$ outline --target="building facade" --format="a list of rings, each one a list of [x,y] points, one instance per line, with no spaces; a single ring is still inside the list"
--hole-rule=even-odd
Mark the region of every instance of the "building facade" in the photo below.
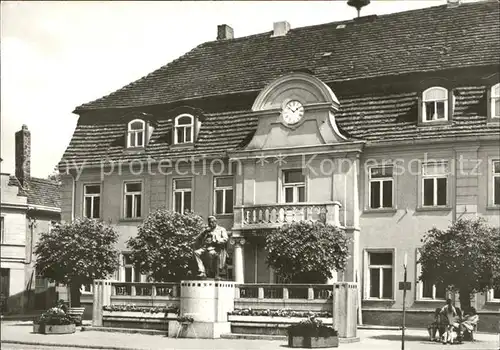
[[[119,247],[123,253],[122,266],[115,276],[122,281],[144,281],[127,258],[126,240],[136,234],[138,226],[155,207],[180,211],[192,210],[204,217],[214,215],[231,233],[231,276],[239,283],[277,283],[280,277],[265,265],[264,235],[286,222],[297,220],[321,220],[343,227],[352,240],[350,251],[352,256],[345,271],[334,274],[333,280],[359,281],[365,323],[399,324],[403,293],[397,289],[406,261],[412,289],[408,296],[410,323],[423,318],[428,323],[429,312],[443,303],[446,295],[442,287],[419,282],[418,249],[425,232],[434,227],[445,229],[460,217],[484,216],[491,225],[500,226],[500,115],[499,60],[500,44],[497,1],[462,3],[294,29],[286,22],[275,23],[272,32],[234,39],[232,27],[219,25],[216,41],[205,43],[153,73],[105,97],[76,108],[80,121],[59,166],[62,174],[62,219],[68,221],[82,215],[111,222],[120,232]],[[476,296],[474,302],[486,323],[500,317],[500,290]]]
[[[51,228],[53,223],[60,221],[59,185],[54,181],[32,177],[30,173],[31,145],[31,136],[27,126],[23,125],[22,129],[16,133],[15,158],[15,175],[1,172],[1,209],[0,213],[1,227],[0,254],[1,274],[1,293],[2,313],[20,313],[35,309],[37,310],[44,309],[55,302],[55,293],[54,286],[47,280],[36,275],[34,264],[36,259],[33,253],[34,247],[41,232],[47,232]]]

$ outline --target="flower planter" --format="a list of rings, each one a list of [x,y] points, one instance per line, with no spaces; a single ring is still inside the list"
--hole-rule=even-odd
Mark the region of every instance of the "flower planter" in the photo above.
[[[179,315],[172,313],[167,313],[166,316],[164,312],[152,313],[147,312],[127,311],[107,311],[103,311],[103,316],[108,317],[114,317],[135,318],[139,318],[144,319],[142,318],[153,319],[163,319],[165,318],[170,319],[174,319]]]
[[[239,322],[262,323],[271,323],[290,324],[294,324],[304,320],[306,317],[296,317],[274,316],[261,316],[239,315],[228,315],[228,322]],[[332,318],[318,318],[318,320],[321,320],[324,324],[328,325],[332,325]]]
[[[34,324],[33,331],[34,333],[47,334],[68,334],[75,333],[76,329],[76,328],[75,324],[63,325],[46,325]]]
[[[338,347],[339,343],[338,336],[319,337],[303,336],[296,336],[288,335],[288,346],[292,348],[325,348]]]

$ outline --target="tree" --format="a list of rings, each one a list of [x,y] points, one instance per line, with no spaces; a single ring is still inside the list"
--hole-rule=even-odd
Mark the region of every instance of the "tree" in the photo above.
[[[57,183],[60,184],[61,182],[61,175],[59,171],[58,166],[55,166],[52,172],[47,177],[47,179]]]
[[[348,248],[348,240],[344,231],[332,225],[319,222],[309,222],[302,221],[284,225],[267,235],[265,247],[267,253],[266,264],[275,269],[279,276],[283,277],[286,283],[324,283],[327,279],[332,277],[332,270],[343,271],[349,257]]]
[[[80,287],[84,284],[91,284],[96,279],[106,279],[119,267],[118,250],[114,247],[118,239],[118,234],[111,226],[98,221],[86,218],[82,218],[67,224],[60,224],[56,226],[49,232],[42,233],[34,251],[37,257],[35,267],[38,272],[45,277],[60,283],[70,285],[71,306],[80,306]]]
[[[127,245],[131,250],[131,259],[137,266],[142,274],[147,274],[154,280],[159,282],[164,281],[171,281],[176,282],[182,279],[186,279],[195,268],[195,262],[193,252],[193,241],[194,237],[202,232],[206,227],[202,218],[194,213],[189,213],[183,214],[163,209],[159,209],[151,213],[145,221],[138,229],[138,235],[127,240]]]
[[[492,288],[500,288],[500,228],[490,227],[482,217],[473,219],[461,219],[457,221],[446,230],[440,230],[436,228],[429,230],[422,240],[423,245],[420,251],[420,257],[418,261],[421,265],[421,274],[418,278],[434,284],[441,284],[448,287],[451,291],[459,293],[460,303],[463,310],[470,308],[470,301],[473,294],[479,292],[484,292]]]

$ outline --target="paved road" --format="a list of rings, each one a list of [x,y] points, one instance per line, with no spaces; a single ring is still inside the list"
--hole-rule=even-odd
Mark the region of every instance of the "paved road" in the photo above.
[[[67,334],[50,336],[32,333],[32,325],[28,323],[16,322],[1,322],[1,349],[58,350],[82,349],[87,346],[96,348],[107,349],[176,350],[266,350],[282,350],[287,348],[285,339],[279,340],[214,339],[179,339],[167,338],[161,335],[150,335],[123,333],[113,333],[93,331],[78,331],[74,334]],[[442,350],[446,349],[463,350],[500,350],[499,334],[477,334],[477,341],[452,346],[429,342],[426,335],[426,330],[407,330],[407,339],[405,350]],[[340,344],[340,348],[348,350],[401,350],[401,336],[400,331],[381,330],[360,330],[358,333],[361,341],[357,343],[345,344]],[[9,344],[4,341],[19,342],[26,342],[29,344]]]

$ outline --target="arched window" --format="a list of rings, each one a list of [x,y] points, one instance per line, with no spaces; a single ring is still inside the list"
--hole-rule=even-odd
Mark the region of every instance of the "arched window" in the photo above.
[[[448,120],[448,93],[447,89],[440,87],[431,87],[423,92],[422,99],[422,122],[439,121],[444,121]]]
[[[490,100],[491,106],[491,118],[500,118],[500,83],[499,83],[491,87],[491,102]]]
[[[174,122],[175,130],[175,135],[174,142],[175,144],[192,143],[194,138],[194,124],[193,126],[194,119],[192,115],[187,114],[183,114],[176,117]]]
[[[145,122],[139,119],[135,119],[128,123],[128,127],[127,146],[130,147],[144,147],[145,143]]]

